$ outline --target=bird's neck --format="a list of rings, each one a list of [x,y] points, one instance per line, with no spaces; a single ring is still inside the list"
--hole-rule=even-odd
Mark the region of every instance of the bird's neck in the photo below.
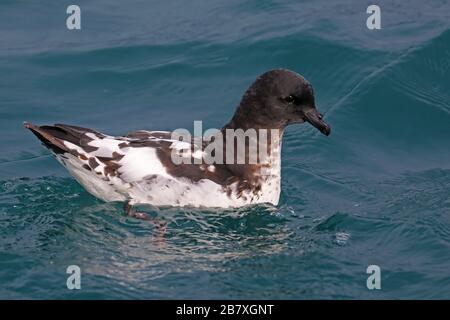
[[[275,120],[273,116],[264,112],[265,108],[259,108],[260,112],[250,105],[244,104],[246,105],[241,104],[236,110],[235,113],[231,119],[221,130],[231,129],[235,130],[240,129],[244,130],[253,129],[269,129],[278,129],[282,134],[287,124]]]
[[[285,123],[280,123],[273,119],[273,115],[265,114],[262,110],[266,110],[266,108],[256,108],[255,103],[249,95],[245,95],[232,118],[221,130],[222,135],[226,141],[232,141],[231,135],[234,134],[241,137],[246,136],[240,144],[245,144],[246,148],[245,155],[245,167],[253,169],[260,169],[268,166],[264,164],[280,163],[280,159],[282,140],[285,127]],[[258,163],[249,163],[249,159],[254,153],[258,153]],[[243,166],[231,166],[233,170],[240,171],[239,167]],[[237,149],[237,144],[232,148]],[[257,149],[253,148],[257,145]]]
[[[261,180],[266,180],[270,177],[279,177],[281,164],[281,152],[283,131],[276,128],[261,128],[247,127],[240,125],[234,127],[233,123],[231,120],[229,124],[222,129],[222,134],[224,138],[224,157],[228,159],[231,152],[233,159],[224,161],[230,172],[235,176],[239,177],[243,180],[259,184]],[[243,145],[245,149],[241,149]]]

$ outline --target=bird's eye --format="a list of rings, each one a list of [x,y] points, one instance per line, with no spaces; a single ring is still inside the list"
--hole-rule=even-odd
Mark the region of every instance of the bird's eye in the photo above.
[[[283,98],[284,101],[288,103],[293,103],[295,101],[295,97],[291,95],[288,96]]]

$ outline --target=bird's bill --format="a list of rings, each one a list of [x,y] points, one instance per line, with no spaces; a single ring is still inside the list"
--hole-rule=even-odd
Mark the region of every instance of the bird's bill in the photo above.
[[[305,118],[306,121],[316,128],[322,133],[327,136],[329,135],[331,131],[331,127],[323,120],[323,117],[315,108],[310,110],[304,114]]]

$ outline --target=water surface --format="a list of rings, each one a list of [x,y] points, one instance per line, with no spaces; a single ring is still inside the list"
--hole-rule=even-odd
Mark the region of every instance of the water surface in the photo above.
[[[366,29],[366,8],[371,3],[363,1],[214,1],[132,1],[112,3],[108,1],[76,1],[82,10],[82,31],[67,31],[65,10],[71,1],[0,1],[0,298],[67,299],[246,298],[303,299],[450,298],[450,4],[446,1],[379,1],[382,11],[382,30],[373,31]],[[120,204],[102,203],[83,190],[21,124],[25,120],[40,124],[60,122],[95,128],[110,134],[121,134],[138,129],[166,130],[193,127],[193,120],[203,120],[205,127],[219,127],[229,120],[243,92],[258,74],[275,67],[289,68],[303,74],[315,87],[317,104],[334,130],[328,138],[307,125],[288,128],[283,144],[282,197],[279,207],[264,205],[233,210],[146,208],[151,214],[168,223],[165,235],[151,223],[126,217]],[[66,268],[73,263],[82,269],[82,290],[71,291],[66,288]],[[381,266],[382,290],[368,291],[366,267],[372,264]]]

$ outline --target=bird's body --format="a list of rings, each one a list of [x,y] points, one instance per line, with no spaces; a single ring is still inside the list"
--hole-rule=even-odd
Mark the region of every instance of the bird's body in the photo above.
[[[96,197],[105,201],[125,201],[132,205],[137,204],[149,204],[159,206],[232,207],[237,207],[259,203],[267,203],[278,204],[281,190],[281,144],[283,131],[287,124],[308,121],[324,133],[329,135],[329,128],[315,108],[312,87],[299,75],[286,70],[273,70],[258,78],[245,94],[233,118],[221,131],[232,130],[264,129],[275,132],[271,136],[276,137],[269,145],[266,161],[262,164],[219,163],[205,164],[203,161],[177,164],[173,162],[172,155],[177,152],[192,158],[204,158],[204,149],[195,152],[194,141],[182,142],[173,138],[171,132],[141,130],[122,136],[113,137],[90,129],[67,125],[41,126],[25,123],[25,127],[33,132],[67,169],[74,178],[89,192]],[[250,151],[246,150],[245,158],[248,158]],[[203,140],[202,147],[209,145]],[[222,149],[226,153],[230,147]],[[247,145],[252,140],[245,140]],[[260,141],[257,135],[256,142]],[[277,100],[271,98],[275,95]]]
[[[171,151],[180,149],[189,150],[191,145],[171,139],[171,132],[153,131],[137,131],[124,136],[113,137],[88,129],[60,124],[39,127],[28,123],[24,125],[40,136],[53,152],[56,158],[87,191],[96,197],[105,201],[128,201],[132,204],[150,204],[158,206],[235,207],[258,203],[278,203],[280,191],[280,157],[279,152],[270,159],[271,172],[261,177],[257,190],[243,187],[244,181],[228,169],[226,164],[182,164],[176,167],[170,161]],[[197,153],[197,157],[203,156]]]

